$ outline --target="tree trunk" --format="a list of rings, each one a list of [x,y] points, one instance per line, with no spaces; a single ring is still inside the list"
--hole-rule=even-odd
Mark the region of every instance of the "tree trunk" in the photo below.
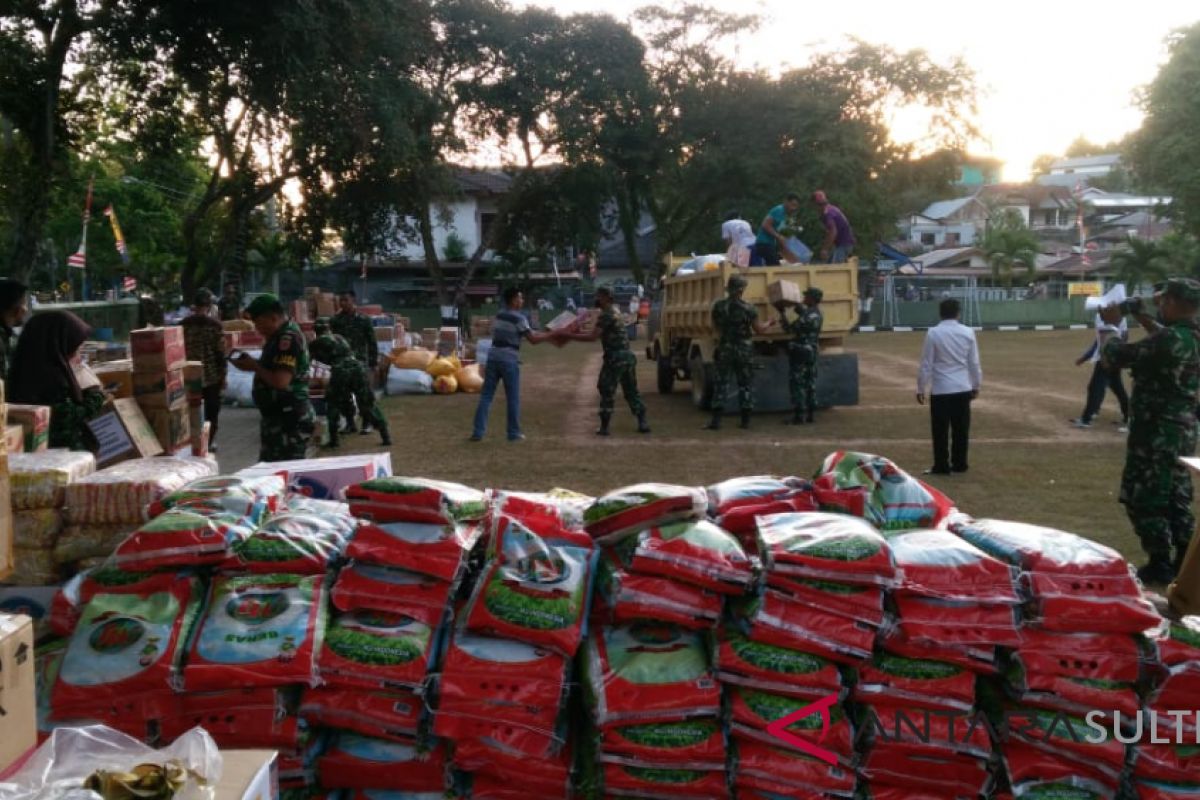
[[[422,202],[418,214],[421,239],[427,268],[434,283],[437,300],[439,305],[448,305],[450,296],[445,283],[445,277],[437,254],[432,225],[432,215],[428,202]]]
[[[639,214],[636,205],[636,197],[625,185],[617,191],[618,217],[627,256],[632,274],[636,283],[645,284],[644,273],[637,251],[636,230]]]

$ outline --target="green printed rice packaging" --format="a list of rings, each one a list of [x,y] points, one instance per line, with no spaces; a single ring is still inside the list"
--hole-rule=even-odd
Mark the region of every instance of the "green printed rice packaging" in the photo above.
[[[349,516],[288,511],[274,514],[257,527],[249,536],[234,542],[231,555],[222,566],[224,570],[234,572],[305,574],[324,574],[340,557],[358,525],[357,521]]]
[[[794,697],[817,699],[832,694],[842,694],[844,686],[841,674],[834,663],[817,655],[785,647],[754,641],[740,632],[733,625],[726,625],[719,630],[716,652],[716,671],[722,683],[739,685]]]
[[[810,704],[810,700],[774,694],[746,687],[734,686],[729,690],[729,718],[732,731],[735,735],[790,749],[794,748],[767,732],[767,725],[803,709]],[[823,731],[823,712],[817,711],[787,726],[788,733],[811,742],[847,761],[852,758],[854,733],[853,726],[839,702],[828,708],[828,732]]]
[[[371,519],[380,523],[399,522],[451,523],[481,520],[486,515],[487,505],[484,493],[460,484],[423,478],[384,475],[346,488],[346,496],[355,517]]]
[[[653,483],[642,483],[616,490],[596,499],[584,512],[585,527],[591,536],[602,544],[608,545],[642,529],[678,521],[699,520],[705,516],[708,504],[707,492],[702,488]]]
[[[747,556],[736,538],[718,526],[706,520],[673,523],[646,529],[620,543],[617,547],[627,552],[627,560],[633,572],[666,577],[723,594],[743,594],[754,581],[758,571],[757,559]]]
[[[840,514],[817,512],[799,512],[758,517],[758,536],[760,555],[765,569],[792,577],[819,579],[853,584],[890,586],[896,583],[897,573],[888,542],[871,524],[860,519]]]
[[[336,615],[328,625],[318,663],[318,670],[323,681],[327,684],[377,689],[384,688],[420,688],[436,654],[437,635],[430,625],[402,614],[364,610]]]
[[[718,719],[708,718],[655,723],[648,723],[608,727],[598,734],[602,760],[618,763],[665,764],[693,769],[724,769],[726,746],[724,732]]]
[[[277,474],[255,477],[215,476],[198,479],[150,503],[147,508],[147,517],[153,518],[177,506],[199,500],[216,502],[223,505],[231,513],[242,516],[273,512],[281,505],[285,492],[285,483],[283,477]]]

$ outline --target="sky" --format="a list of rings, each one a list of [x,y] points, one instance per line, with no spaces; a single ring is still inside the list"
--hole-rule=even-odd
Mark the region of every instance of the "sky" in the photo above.
[[[708,0],[707,4],[729,13],[755,13],[763,19],[760,28],[743,36],[738,44],[738,64],[775,71],[804,64],[812,53],[839,49],[850,35],[899,50],[921,48],[940,61],[960,55],[976,73],[981,92],[977,122],[986,140],[971,144],[970,152],[1004,160],[1004,180],[1028,180],[1032,161],[1042,153],[1060,154],[1080,135],[1098,144],[1114,141],[1139,127],[1142,116],[1134,97],[1137,88],[1152,81],[1166,55],[1163,39],[1174,29],[1200,21],[1200,5],[1193,0],[1142,0],[1135,2],[1060,0],[1004,0],[988,3],[931,4],[888,0],[841,0],[819,4],[797,0]],[[648,0],[556,0],[552,2],[513,1],[515,6],[549,6],[559,13],[606,12],[625,20]],[[923,131],[898,122],[893,134],[899,139],[914,139]]]

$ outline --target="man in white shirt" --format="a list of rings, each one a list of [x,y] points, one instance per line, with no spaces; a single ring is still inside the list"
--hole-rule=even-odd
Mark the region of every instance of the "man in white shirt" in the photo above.
[[[721,227],[721,235],[727,247],[727,257],[730,262],[739,266],[762,265],[752,263],[752,252],[756,237],[751,225],[736,211],[728,214]]]
[[[978,348],[974,331],[958,321],[960,306],[958,299],[949,298],[941,301],[939,307],[940,323],[927,332],[917,379],[917,400],[921,405],[929,395],[934,464],[924,474],[949,474],[953,472],[966,472],[970,421],[970,402],[978,396],[982,378]]]
[[[1090,428],[1102,405],[1107,390],[1111,390],[1118,401],[1121,413],[1120,432],[1126,433],[1129,415],[1129,399],[1122,381],[1121,368],[1112,368],[1103,364],[1101,358],[1101,353],[1105,344],[1115,336],[1123,342],[1128,336],[1128,323],[1123,317],[1118,325],[1107,324],[1098,313],[1095,319],[1096,335],[1090,348],[1074,362],[1077,367],[1089,361],[1093,364],[1093,372],[1087,388],[1085,407],[1081,415],[1071,421],[1076,427]]]

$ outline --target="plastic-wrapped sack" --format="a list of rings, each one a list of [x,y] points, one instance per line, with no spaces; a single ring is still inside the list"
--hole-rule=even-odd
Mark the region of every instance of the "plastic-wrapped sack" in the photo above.
[[[1200,785],[1200,749],[1185,743],[1162,743],[1156,744],[1144,741],[1131,748],[1132,758],[1132,772],[1135,779],[1156,782],[1188,786],[1194,789]],[[1164,720],[1162,724],[1170,731],[1170,720]]]
[[[14,511],[12,515],[12,542],[15,547],[37,549],[52,548],[56,542],[62,529],[63,519],[61,511],[55,508],[42,508],[38,509]]]
[[[769,725],[810,705],[810,700],[775,694],[740,686],[732,686],[729,692],[729,713],[731,729],[736,735],[791,750],[797,749],[765,730]],[[823,730],[823,712],[819,710],[788,725],[786,731],[795,737],[809,741],[836,755],[840,763],[848,765],[853,757],[854,728],[840,702],[828,707],[828,731]]]
[[[496,540],[509,520],[516,520],[539,536],[566,540],[577,545],[591,545],[591,538],[583,529],[583,512],[594,498],[560,489],[545,493],[531,493],[491,489],[487,494],[491,524],[490,528],[492,539]]]
[[[617,547],[628,554],[626,558],[633,572],[662,576],[724,594],[743,594],[755,580],[758,566],[757,559],[748,557],[735,537],[707,520],[673,523],[643,530],[619,543]]]
[[[1144,596],[1140,584],[1131,572],[1127,575],[1084,579],[1068,576],[1027,573],[1021,579],[1026,592],[1033,598],[1031,606],[1038,625],[1046,629],[1065,632],[1084,631],[1134,634],[1157,626],[1163,619],[1149,599]]]
[[[718,517],[744,506],[758,506],[775,500],[786,499],[798,491],[809,488],[808,482],[796,477],[749,476],[730,479],[707,487],[710,517]]]
[[[1071,533],[1046,527],[1010,521],[983,519],[979,520],[959,519],[951,524],[951,530],[981,550],[996,558],[1019,567],[1024,571],[1043,574],[1097,577],[1103,576],[1124,577],[1129,574],[1129,564],[1116,550]]]
[[[461,367],[461,363],[456,356],[447,356],[433,359],[426,368],[426,371],[435,378],[446,376],[453,376]]]
[[[417,349],[410,349],[398,351],[394,350],[391,357],[392,366],[401,370],[419,370],[424,372],[436,358],[436,354],[429,350]]]
[[[812,797],[852,796],[855,788],[855,776],[853,771],[821,761],[793,750],[771,745],[752,739],[739,736],[734,738],[734,757],[731,762],[734,783],[738,797],[764,800],[794,796],[798,787],[803,786]]]
[[[857,751],[861,753],[881,743],[917,754],[966,756],[988,759],[997,747],[989,727],[980,721],[980,713],[971,709],[953,710],[923,708],[901,698],[892,699],[886,696],[869,701],[859,700],[856,707],[858,726]]]
[[[166,590],[182,576],[173,572],[131,572],[122,569],[112,561],[101,566],[80,572],[69,580],[57,591],[51,604],[50,625],[55,634],[61,636],[70,636],[75,629],[83,607],[96,595],[101,593],[124,594],[147,594]]]
[[[290,492],[283,497],[283,504],[280,511],[298,514],[312,514],[320,516],[352,517],[348,503],[336,500],[316,498],[295,492]]]
[[[865,703],[884,702],[897,702],[921,708],[945,709],[955,711],[969,711],[975,704],[975,675],[959,666],[942,662],[906,658],[879,652],[870,662],[859,667],[858,680],[854,689],[854,700]]]
[[[720,630],[716,651],[715,668],[722,683],[743,686],[773,693],[803,698],[815,699],[842,692],[843,684],[840,671],[831,661],[812,654],[788,648],[753,641],[729,625]]]
[[[795,576],[866,585],[893,585],[898,577],[889,544],[873,526],[863,520],[838,514],[814,512],[768,515],[758,519],[759,552],[765,569]]]
[[[459,390],[466,393],[478,393],[482,390],[484,379],[479,364],[472,364],[458,370],[454,375],[458,385]]]
[[[193,501],[177,506],[145,523],[118,545],[115,554],[116,562],[129,569],[138,570],[218,564],[229,558],[234,543],[247,539],[255,531],[252,520],[228,512],[220,502],[207,501]]]
[[[441,523],[457,521],[475,521],[483,518],[487,509],[484,492],[460,484],[429,479],[386,475],[347,487],[346,496],[354,516],[371,519],[377,522],[410,522]]]
[[[942,642],[932,642],[908,637],[896,626],[891,626],[882,631],[879,643],[886,652],[910,658],[937,661],[962,667],[974,673],[984,675],[998,675],[997,651],[995,646],[968,644],[950,644]]]
[[[1135,636],[1121,634],[1071,633],[1050,632],[1025,625],[1020,631],[1020,641],[1010,657],[1029,674],[1062,675],[1083,679],[1134,683],[1138,681],[1154,661],[1152,653],[1143,651],[1143,646]]]
[[[265,687],[316,682],[316,657],[320,650],[325,624],[324,591],[321,576],[258,575],[254,576],[217,576],[212,582],[204,615],[197,624],[184,676],[184,686],[187,691],[205,691],[236,687]]]
[[[600,760],[618,763],[669,764],[676,768],[691,769],[723,769],[725,765],[726,745],[722,727],[717,719],[695,719],[608,727],[600,733]]]
[[[1117,795],[1118,783],[1101,772],[1089,769],[1086,765],[1070,762],[1038,749],[1015,742],[1006,742],[1001,751],[1002,760],[1014,798],[1034,800],[1057,797],[1076,798],[1080,800],[1113,800]],[[1139,792],[1138,798],[1147,798],[1145,794]]]
[[[871,626],[847,617],[792,601],[784,595],[768,589],[756,596],[739,600],[732,605],[732,616],[741,631],[752,640],[820,655],[843,664],[856,664],[870,655],[876,635],[875,629]]]
[[[881,530],[937,527],[953,509],[952,501],[934,488],[911,476],[888,459],[871,454],[839,451],[828,455],[813,482],[813,490],[822,509],[862,517]]]
[[[421,369],[403,369],[392,366],[388,371],[385,389],[386,394],[390,396],[414,394],[422,395],[433,393],[433,377]]]
[[[371,689],[394,688],[416,689],[422,685],[436,654],[437,637],[434,628],[409,616],[375,611],[356,611],[335,616],[328,626],[317,666],[321,679],[328,684]]]
[[[1157,675],[1153,690],[1147,701],[1147,707],[1162,712],[1175,709],[1191,708],[1200,693],[1200,616],[1189,616],[1165,624],[1154,637],[1162,667],[1161,673]]]
[[[99,768],[114,772],[127,772],[142,764],[166,765],[173,764],[179,768],[182,785],[173,795],[173,800],[204,800],[210,796],[209,789],[220,781],[223,763],[217,745],[203,729],[191,730],[168,747],[156,750],[121,732],[102,726],[88,726],[77,728],[59,728],[40,746],[17,772],[0,782],[0,795],[7,800],[38,800],[50,797],[90,796],[81,787]]]
[[[544,539],[516,522],[504,528],[500,541],[496,543],[498,553],[478,580],[464,616],[466,628],[475,633],[511,639],[556,650],[569,657],[574,655],[584,634],[595,558],[590,550]]]
[[[364,519],[346,549],[346,557],[351,560],[407,570],[430,576],[446,582],[455,582],[461,575],[470,552],[480,538],[482,526],[478,524],[445,522],[380,522]]]
[[[1134,683],[1091,679],[1073,676],[1030,672],[1015,663],[1010,665],[1006,673],[1007,686],[1011,696],[1019,703],[1026,706],[1059,710],[1082,718],[1093,710],[1102,711],[1104,719],[1112,720],[1112,712],[1118,712],[1126,719],[1134,718],[1142,705]]]
[[[1195,781],[1182,785],[1164,781],[1146,780],[1136,780],[1134,784],[1139,800],[1188,800],[1200,794],[1200,782]]]
[[[569,798],[573,760],[571,751],[568,747],[552,757],[533,759],[495,739],[489,738],[468,739],[455,742],[452,764],[458,770],[472,773],[471,797],[513,800],[521,800],[525,797],[552,798]]]
[[[436,628],[446,614],[456,584],[410,571],[357,562],[351,562],[341,569],[331,591],[331,602],[340,611],[371,610],[408,615]]]
[[[616,724],[662,722],[706,716],[717,716],[720,704],[720,689],[709,663],[704,635],[669,625],[643,622],[614,628],[603,628],[587,641],[584,652],[585,688],[596,724],[602,728]]]
[[[319,785],[328,789],[337,788],[390,789],[418,792],[442,791],[445,787],[445,759],[442,745],[438,745],[430,752],[420,752],[415,745],[367,737],[355,733],[341,732],[318,762]]]
[[[755,505],[742,505],[716,517],[715,522],[722,528],[735,535],[748,551],[753,551],[757,545],[756,533],[757,529],[757,518],[765,515],[798,512],[813,512],[821,510],[811,490],[797,490],[790,495]]]
[[[417,737],[425,708],[422,698],[410,691],[397,690],[387,691],[368,691],[332,687],[305,690],[300,709],[301,717],[319,725],[352,731],[359,734],[392,740],[410,742]]]
[[[125,461],[94,473],[68,485],[65,490],[66,519],[68,523],[140,523],[145,519],[144,511],[153,502],[197,479],[216,474],[214,462],[198,458],[156,457]]]
[[[1000,603],[1017,604],[1019,600],[1014,583],[1015,576],[1013,567],[992,557],[948,531],[936,529],[914,529],[888,536],[893,559],[902,578],[897,591],[950,600],[968,600],[983,603]]]
[[[720,618],[722,605],[721,596],[708,590],[660,577],[635,574],[628,571],[615,553],[605,553],[601,557],[597,571],[599,598],[605,612],[614,624],[622,624],[642,620],[652,620],[676,624],[688,629],[701,629],[712,628]]]
[[[599,542],[606,545],[615,543],[624,537],[643,529],[673,522],[703,519],[707,510],[708,500],[706,491],[702,488],[653,483],[645,483],[628,486],[608,493],[594,501],[584,512],[586,530]]]
[[[893,602],[896,608],[899,629],[905,636],[918,640],[939,643],[972,644],[1016,647],[1019,642],[1019,616],[1017,607],[1006,604],[985,604],[968,601],[946,600],[907,594],[893,594]]]
[[[288,511],[273,515],[245,538],[236,539],[232,544],[231,554],[221,568],[229,571],[263,573],[324,574],[343,552],[358,523],[353,517],[347,516]]]
[[[622,796],[660,798],[695,798],[702,800],[729,797],[724,770],[700,770],[637,766],[630,764],[604,764],[602,771],[603,785],[609,796]]]
[[[828,581],[799,578],[794,579],[782,573],[776,572],[767,575],[767,586],[795,602],[840,615],[879,628],[885,621],[884,600],[884,590],[878,586],[848,584]]]
[[[57,714],[69,709],[90,706],[109,698],[133,697],[170,690],[171,681],[177,676],[185,646],[184,638],[200,607],[201,594],[198,580],[181,578],[172,582],[168,588],[145,593],[95,594],[84,607],[62,663],[54,690],[52,704]]]
[[[242,509],[262,505],[267,512],[274,512],[279,508],[286,490],[285,481],[281,475],[264,475],[255,477],[221,476],[208,477],[193,481],[181,488],[151,502],[147,508],[147,516],[153,518],[178,505],[197,500],[208,500],[227,503],[229,511],[248,516]]]
[[[265,747],[293,750],[301,746],[309,735],[297,716],[288,713],[288,701],[283,692],[273,689],[243,689],[177,695],[176,709],[157,720],[160,739],[169,741],[194,727],[200,727],[207,731],[221,748],[261,748]]]
[[[1113,734],[1111,727],[1105,727],[1102,740],[1095,728],[1089,726],[1082,718],[1054,711],[1019,706],[1006,711],[1006,719],[1012,742],[1019,742],[1079,765],[1098,771],[1114,782],[1120,779],[1125,763],[1125,747]]]
[[[224,402],[243,408],[251,408],[255,407],[253,396],[253,373],[245,372],[229,365],[226,372],[226,384],[222,396]],[[254,351],[244,351],[253,355]]]
[[[871,748],[859,765],[859,774],[867,779],[872,787],[881,784],[904,789],[898,796],[910,800],[924,792],[933,797],[968,797],[987,796],[993,781],[993,775],[986,758],[978,758],[946,752],[940,753],[919,750],[900,744],[880,742]]]
[[[29,453],[13,453],[8,456],[12,507],[16,511],[30,509],[60,508],[64,504],[67,486],[95,472],[96,464],[94,455],[88,452],[54,449]]]

